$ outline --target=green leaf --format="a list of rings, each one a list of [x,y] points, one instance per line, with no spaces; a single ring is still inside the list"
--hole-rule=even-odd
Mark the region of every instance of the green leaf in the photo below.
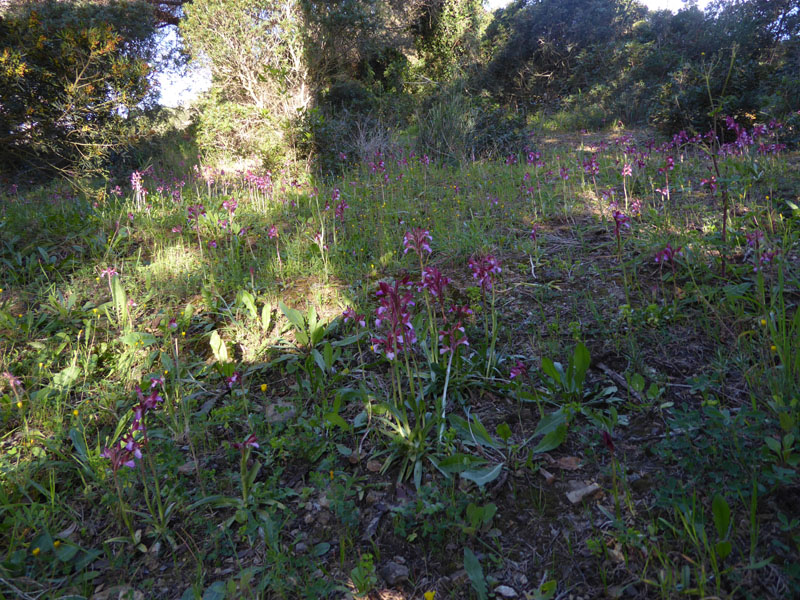
[[[226,592],[225,583],[222,581],[215,581],[210,587],[206,589],[203,595],[202,600],[224,600],[226,596]]]
[[[477,470],[469,470],[461,472],[460,476],[465,479],[472,481],[481,487],[495,480],[502,472],[504,465],[502,462],[494,466]]]
[[[353,451],[352,449],[337,442],[336,447],[338,452],[342,455],[346,457],[350,457],[352,455]]]
[[[780,456],[782,452],[782,448],[780,442],[774,438],[770,437],[766,437],[765,442],[769,448],[769,449]]]
[[[525,441],[522,445],[523,446],[527,445],[533,439],[541,435],[547,435],[556,430],[562,425],[566,425],[567,421],[567,413],[561,408],[542,418],[532,436]]]
[[[462,472],[476,466],[486,464],[486,460],[482,458],[467,454],[461,453],[457,453],[437,461],[431,457],[434,466],[441,472],[446,475]]]
[[[554,580],[549,580],[541,585],[536,592],[538,595],[533,596],[539,600],[550,600],[555,594],[557,590],[557,582]]]
[[[502,447],[494,440],[485,427],[480,421],[477,415],[472,416],[471,430],[473,437],[482,445],[496,449]]]
[[[70,366],[58,373],[53,378],[53,385],[61,390],[65,391],[72,387],[72,384],[76,382],[80,376],[81,372],[80,368],[76,365],[70,365]]]
[[[720,560],[724,560],[731,554],[732,550],[732,545],[730,541],[721,541],[716,543],[714,547],[717,555],[719,556]]]
[[[630,384],[633,389],[637,392],[641,393],[644,389],[645,384],[645,380],[643,376],[638,373],[633,374],[630,379]]]
[[[222,363],[227,363],[229,360],[227,346],[216,330],[212,332],[210,339],[210,345],[214,356],[217,362]]]
[[[546,452],[550,451],[560,446],[565,441],[567,433],[567,429],[566,422],[558,425],[555,429],[546,434],[536,447],[532,451],[534,454]]]
[[[263,464],[259,461],[256,461],[253,466],[250,470],[247,475],[247,485],[248,489],[251,489],[256,478]]]
[[[311,551],[311,555],[315,557],[320,557],[327,553],[330,550],[331,544],[326,542],[322,542],[317,544],[313,547]]]
[[[554,362],[550,358],[544,357],[542,360],[542,365],[541,369],[556,384],[561,385],[563,380],[559,371],[556,367]]]
[[[713,499],[712,504],[712,508],[713,518],[718,537],[723,539],[727,537],[730,525],[730,508],[727,502],[720,494],[716,494]]]
[[[324,419],[332,425],[337,426],[344,430],[344,431],[348,431],[350,428],[349,424],[339,415],[333,412],[329,412],[324,415]]]
[[[581,342],[575,348],[569,367],[570,375],[569,380],[570,385],[574,385],[576,391],[582,389],[586,373],[590,365],[590,353],[586,346]]]
[[[88,453],[84,438],[81,434],[77,429],[73,427],[69,431],[69,436],[72,442],[78,457],[85,460],[88,455]]]
[[[497,435],[502,439],[506,445],[512,434],[512,431],[507,423],[504,422],[497,425],[496,430]]]
[[[247,310],[251,319],[256,320],[258,316],[258,313],[256,305],[254,296],[247,290],[241,289],[237,295],[237,301],[244,306]]]
[[[271,320],[271,314],[272,308],[270,304],[266,303],[262,306],[261,315],[261,326],[264,331],[268,331]]]
[[[74,558],[77,554],[79,550],[79,547],[71,544],[62,544],[59,548],[55,550],[55,554],[58,559],[63,562],[68,562]]]
[[[487,584],[479,560],[469,548],[464,548],[464,568],[479,599],[480,600],[487,600],[488,596]]]
[[[297,330],[302,331],[305,329],[305,322],[302,314],[299,310],[287,307],[281,300],[278,305],[280,309],[289,321]]]
[[[326,366],[325,361],[321,353],[317,350],[313,348],[312,355],[314,360],[318,368],[324,373],[326,372]]]

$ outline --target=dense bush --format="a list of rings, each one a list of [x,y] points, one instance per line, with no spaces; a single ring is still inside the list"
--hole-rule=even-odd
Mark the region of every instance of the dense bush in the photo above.
[[[50,1],[17,5],[6,10],[0,17],[0,166],[3,170],[38,169],[55,170],[70,174],[103,166],[111,152],[129,144],[133,119],[155,100],[148,78],[150,68],[147,62],[153,58],[153,36],[155,23],[149,5],[135,0],[118,0],[97,5],[86,2],[65,3]]]

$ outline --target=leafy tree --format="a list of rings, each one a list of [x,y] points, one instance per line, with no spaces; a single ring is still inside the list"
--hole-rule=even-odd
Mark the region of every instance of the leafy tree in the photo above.
[[[642,6],[630,0],[540,0],[530,1],[518,0],[499,14],[495,21],[487,30],[486,43],[491,50],[491,59],[484,75],[483,86],[506,102],[513,103],[521,107],[531,103],[548,103],[563,97],[572,91],[570,81],[588,56],[602,58],[607,55],[609,44],[621,38],[645,13]]]
[[[423,62],[422,71],[435,80],[446,82],[453,79],[463,69],[477,62],[480,48],[480,38],[483,28],[485,14],[480,0],[423,0],[418,7],[412,27],[412,31],[415,35],[415,46]]]
[[[69,174],[101,166],[111,152],[128,143],[132,117],[155,100],[148,78],[150,71],[148,60],[152,58],[154,22],[149,6],[141,1],[109,1],[101,5],[80,2],[66,3],[51,1],[18,5],[0,14],[0,164],[4,170],[13,171],[22,168],[54,169]]]
[[[244,156],[263,153],[265,142],[271,150],[272,162],[283,159],[273,151],[283,144],[290,145],[292,140],[283,138],[292,119],[309,104],[311,98],[301,30],[302,24],[299,3],[293,0],[196,0],[184,7],[185,17],[180,26],[184,41],[193,58],[206,64],[212,74],[212,91],[203,102],[199,134],[207,150]],[[221,140],[220,136],[235,130],[237,134],[234,139]]]

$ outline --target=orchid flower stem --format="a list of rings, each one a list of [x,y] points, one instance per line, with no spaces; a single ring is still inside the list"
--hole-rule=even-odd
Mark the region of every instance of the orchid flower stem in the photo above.
[[[486,330],[487,339],[490,343],[487,361],[486,377],[488,378],[494,365],[495,357],[495,348],[498,334],[497,329],[497,317],[495,309],[496,294],[494,285],[492,287],[491,306],[490,315],[487,315],[486,320],[487,322],[489,317],[492,323],[491,338],[489,341],[488,326],[488,321],[487,324],[487,332]]]
[[[615,514],[618,520],[621,518],[621,510],[620,506],[617,476],[618,463],[616,457],[612,455],[612,461],[611,465],[612,469],[612,491],[614,499],[615,510]]]
[[[250,447],[246,447],[241,451],[240,466],[240,476],[242,488],[242,496],[244,504],[246,505],[248,500],[249,492],[247,478],[248,480],[247,467],[247,463],[250,453]]]
[[[433,363],[438,363],[438,338],[436,324],[435,314],[431,306],[428,289],[423,289],[423,294],[425,301],[429,322],[428,327],[431,338],[431,347],[429,353],[429,360]],[[420,276],[422,281],[424,281],[424,265],[422,255],[422,251],[419,252]]]
[[[166,527],[165,517],[165,513],[161,496],[159,479],[157,474],[151,452],[147,453],[147,461],[153,476],[153,479],[155,491],[156,504],[158,511],[158,522],[161,527]]]
[[[447,395],[452,363],[455,350],[451,350],[448,360],[441,404],[441,411],[439,429],[438,442],[441,444],[445,428],[446,420],[446,415]]]
[[[133,541],[135,538],[135,534],[125,502],[124,502],[118,478],[116,473],[114,473],[114,480],[121,514],[124,522]]]

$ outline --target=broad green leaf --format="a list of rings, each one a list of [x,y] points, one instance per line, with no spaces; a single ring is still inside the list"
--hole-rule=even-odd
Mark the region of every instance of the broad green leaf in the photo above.
[[[353,451],[352,449],[342,444],[337,443],[336,446],[338,452],[342,455],[346,457],[350,457],[352,455]],[[326,417],[327,419],[327,414]]]
[[[145,347],[155,344],[157,340],[152,334],[146,333],[131,332],[121,337],[120,339],[125,345],[134,347],[138,346]]]
[[[555,429],[547,433],[532,451],[534,454],[546,452],[550,451],[560,446],[566,440],[567,429],[566,422],[558,425]]]
[[[590,365],[590,354],[586,346],[581,342],[576,347],[571,361],[570,362],[571,378],[570,385],[574,385],[577,392],[582,389],[586,373]]]
[[[222,363],[227,363],[229,359],[228,354],[227,347],[224,341],[216,330],[212,332],[210,339],[210,345],[214,356],[217,362]]]
[[[79,547],[72,544],[61,544],[54,552],[55,555],[60,561],[65,562],[71,561],[77,554],[79,550]]]
[[[637,392],[641,393],[644,389],[645,384],[645,380],[643,376],[638,373],[634,373],[630,378],[630,384],[633,389]]]
[[[554,579],[543,583],[537,590],[538,596],[534,596],[534,598],[538,598],[540,600],[550,600],[555,594],[557,590],[557,583]]]
[[[506,445],[512,434],[512,431],[507,423],[504,422],[497,425],[496,430],[498,436],[502,439]]]
[[[78,457],[82,459],[86,459],[88,455],[86,444],[82,434],[74,427],[69,430],[69,436],[72,442]]]
[[[226,596],[226,592],[225,583],[222,581],[215,581],[210,587],[206,589],[203,595],[202,600],[224,600]]]
[[[558,409],[558,410],[545,416],[545,417],[541,419],[533,435],[524,442],[523,446],[527,445],[533,439],[541,435],[547,435],[555,430],[562,425],[566,425],[567,419],[567,413],[562,409]]]
[[[730,526],[730,508],[726,500],[720,494],[716,494],[713,499],[712,504],[713,519],[719,538],[726,539]]]
[[[502,472],[505,463],[500,463],[495,466],[477,470],[469,470],[461,472],[460,476],[465,479],[472,481],[481,487],[495,480]]]
[[[311,551],[311,555],[316,557],[320,557],[327,553],[330,550],[331,544],[326,542],[322,542],[317,544],[313,547]]]
[[[305,329],[305,322],[301,312],[299,310],[287,307],[281,300],[278,305],[280,309],[289,321],[297,330],[302,331]]]
[[[719,556],[720,560],[724,560],[731,554],[732,550],[732,546],[731,542],[726,540],[718,542],[714,546],[716,554]]]
[[[247,475],[247,483],[248,489],[252,488],[253,484],[261,469],[262,465],[261,461],[256,461],[250,470]]]
[[[780,442],[774,438],[770,437],[766,437],[765,442],[769,448],[771,450],[775,453],[779,455],[782,453],[782,448]]]
[[[317,349],[313,349],[311,354],[312,354],[314,361],[319,369],[324,373],[326,372],[326,366],[325,361],[321,353]]]
[[[247,290],[242,289],[238,292],[237,297],[237,301],[244,306],[247,310],[251,319],[255,320],[258,316],[258,313],[256,305],[254,296]]]
[[[262,306],[261,315],[261,326],[264,331],[268,330],[270,325],[272,308],[270,304],[266,303]]]
[[[557,384],[562,384],[562,379],[561,375],[556,367],[554,362],[550,358],[544,357],[542,360],[542,371]]]
[[[61,371],[53,377],[53,385],[61,390],[67,390],[73,385],[80,375],[81,371],[79,367],[75,365],[71,365]]]
[[[347,431],[351,428],[346,421],[339,415],[333,412],[329,412],[324,415],[324,419],[332,425],[337,426],[346,431]]]
[[[471,431],[473,436],[478,442],[485,446],[493,448],[500,448],[501,444],[494,440],[485,427],[480,421],[477,415],[472,415]]]
[[[449,474],[460,473],[474,467],[486,464],[486,460],[482,458],[467,454],[458,453],[442,459],[438,461],[432,460],[437,469],[446,475]]]
[[[488,594],[487,585],[482,568],[478,559],[473,552],[468,548],[464,548],[464,568],[479,599],[480,600],[487,600]]]

